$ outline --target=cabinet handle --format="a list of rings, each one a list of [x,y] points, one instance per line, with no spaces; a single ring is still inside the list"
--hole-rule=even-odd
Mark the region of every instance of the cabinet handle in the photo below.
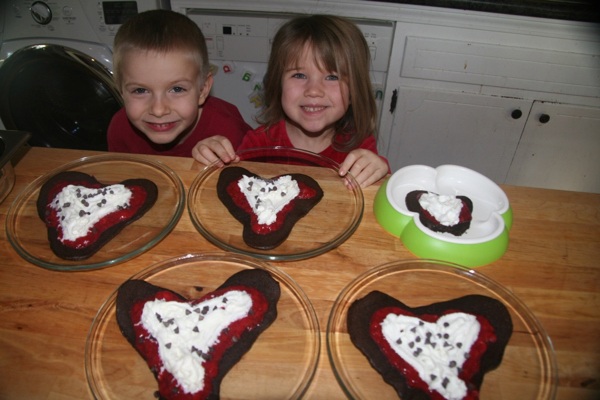
[[[550,118],[551,117],[547,114],[542,114],[541,116],[540,114],[539,121],[540,123],[544,124],[548,122],[549,122]]]
[[[516,120],[522,117],[522,111],[520,109],[516,109],[512,111],[511,116],[512,118]]]
[[[398,90],[396,89],[394,89],[392,93],[392,97],[391,99],[389,112],[392,113],[394,113],[396,107],[398,96]]]

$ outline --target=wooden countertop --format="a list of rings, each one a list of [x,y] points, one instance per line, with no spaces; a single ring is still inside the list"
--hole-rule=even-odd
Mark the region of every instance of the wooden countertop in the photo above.
[[[33,179],[66,162],[94,153],[74,150],[30,148],[16,166],[16,183],[11,193],[0,206],[0,286],[0,399],[74,399],[91,398],[84,372],[84,349],[89,328],[98,309],[119,284],[145,267],[168,258],[192,252],[217,252],[222,251],[208,242],[196,231],[186,210],[172,233],[149,251],[127,262],[99,270],[72,273],[52,271],[31,264],[20,257],[8,242],[4,228],[8,209],[14,199]],[[598,399],[600,395],[600,195],[507,186],[503,186],[515,214],[508,252],[500,260],[477,269],[511,290],[531,309],[550,335],[556,351],[559,377],[557,399]],[[378,225],[372,213],[373,201],[378,185],[364,189],[365,213],[357,232],[339,247],[309,260],[273,263],[292,277],[304,290],[315,307],[322,332],[326,329],[329,313],[338,293],[358,274],[380,264],[401,259],[416,259],[401,244]],[[306,397],[320,399],[345,399],[330,367],[323,333],[320,359],[316,375]],[[202,166],[189,158],[157,157],[178,173],[187,189]]]

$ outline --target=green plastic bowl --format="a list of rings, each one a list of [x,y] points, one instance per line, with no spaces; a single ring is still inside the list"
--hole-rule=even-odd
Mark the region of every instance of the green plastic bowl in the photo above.
[[[505,193],[491,180],[479,173],[464,167],[452,165],[444,165],[437,168],[421,165],[414,165],[400,169],[384,182],[376,194],[374,202],[374,213],[378,222],[386,231],[400,239],[405,247],[417,257],[446,261],[469,267],[476,267],[488,264],[501,258],[508,248],[509,238],[509,231],[512,225],[512,211]],[[447,233],[440,233],[430,230],[420,222],[418,213],[408,211],[405,204],[406,194],[414,190],[424,190],[440,194],[455,195],[464,195],[470,198],[474,203],[472,226],[463,235],[458,237]]]

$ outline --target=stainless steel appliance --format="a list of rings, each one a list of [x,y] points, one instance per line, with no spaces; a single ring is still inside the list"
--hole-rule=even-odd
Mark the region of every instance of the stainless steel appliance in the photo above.
[[[0,2],[0,20],[3,26],[0,42],[0,128],[31,132],[29,144],[36,146],[106,150],[106,131],[112,115],[123,105],[112,78],[112,47],[114,36],[119,27],[127,18],[142,11],[169,7],[166,0],[104,1],[70,0],[49,0],[43,1],[11,0]]]

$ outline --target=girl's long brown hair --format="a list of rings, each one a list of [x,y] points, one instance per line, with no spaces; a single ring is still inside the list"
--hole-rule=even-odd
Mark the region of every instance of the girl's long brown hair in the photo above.
[[[337,73],[348,85],[351,104],[345,115],[335,126],[336,133],[333,144],[334,148],[341,151],[349,151],[359,146],[366,137],[376,133],[376,120],[377,110],[371,83],[369,69],[371,61],[369,48],[360,29],[351,21],[342,17],[327,15],[314,15],[294,18],[281,26],[274,38],[264,81],[264,93],[265,107],[258,118],[258,122],[268,127],[286,117],[281,104],[282,92],[282,78],[286,69],[297,65],[305,45],[310,45],[316,61],[324,70]]]

